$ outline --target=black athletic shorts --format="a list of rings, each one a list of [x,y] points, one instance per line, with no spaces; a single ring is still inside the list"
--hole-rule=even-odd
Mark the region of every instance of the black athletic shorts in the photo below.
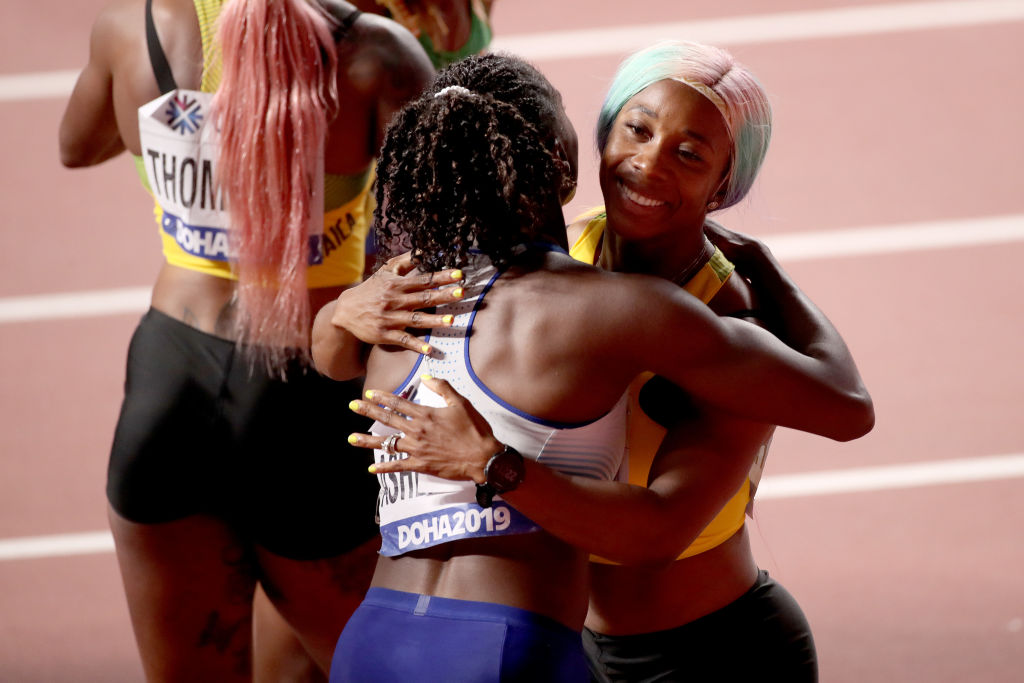
[[[792,595],[762,570],[752,588],[737,600],[717,611],[674,629],[634,635],[610,636],[584,629],[583,640],[593,681],[641,683],[665,682],[726,683],[752,681],[784,681],[788,683],[810,683],[818,680],[816,651],[808,621]]]
[[[144,315],[130,342],[124,396],[108,469],[107,494],[112,507],[121,516],[138,523],[158,523],[181,519],[196,513],[224,517],[244,539],[285,557],[303,560],[335,557],[376,536],[375,509],[378,483],[367,470],[373,451],[351,447],[346,440],[351,431],[367,431],[370,421],[349,411],[348,404],[361,393],[361,382],[336,382],[296,363],[288,372],[287,382],[272,377],[250,363],[233,342],[201,332],[152,308]]]

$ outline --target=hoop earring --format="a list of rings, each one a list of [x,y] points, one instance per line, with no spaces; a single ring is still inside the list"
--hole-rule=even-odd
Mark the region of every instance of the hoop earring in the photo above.
[[[560,198],[563,206],[569,203],[575,196],[577,189],[577,182],[566,176],[563,176],[560,186]]]
[[[556,156],[555,161],[559,171],[559,198],[563,206],[569,202],[575,195],[577,188],[577,179],[573,176],[569,162],[560,156]]]

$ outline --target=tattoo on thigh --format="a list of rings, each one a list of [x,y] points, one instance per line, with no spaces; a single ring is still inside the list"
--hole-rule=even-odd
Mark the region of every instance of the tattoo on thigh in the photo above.
[[[199,637],[197,645],[201,647],[213,646],[218,652],[225,653],[231,646],[231,642],[243,627],[247,627],[251,622],[251,618],[247,617],[237,619],[233,622],[224,620],[218,611],[215,610],[208,615],[206,623]]]
[[[215,610],[208,615],[206,624],[199,636],[197,644],[198,648],[212,647],[220,654],[225,654],[236,660],[236,670],[243,674],[250,672],[251,668],[251,617],[247,616],[232,621],[228,621],[222,618],[219,612]]]

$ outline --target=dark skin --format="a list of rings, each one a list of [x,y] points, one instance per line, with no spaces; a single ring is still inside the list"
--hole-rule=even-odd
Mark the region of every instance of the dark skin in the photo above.
[[[610,608],[608,592],[598,597],[592,588],[587,622],[616,633],[611,621],[600,621],[607,611],[621,608],[625,615],[644,614],[628,622],[621,614],[615,623],[630,628],[668,629],[670,620],[695,618],[729,603],[753,584],[757,569],[750,552],[745,528],[716,548],[685,560],[672,562],[695,538],[746,479],[754,453],[773,433],[772,421],[746,419],[699,402],[679,416],[659,447],[646,487],[562,475],[534,461],[527,460],[525,484],[502,497],[564,541],[625,564],[621,565],[591,564],[592,586],[615,577],[629,581],[613,594]],[[486,422],[470,404],[441,379],[424,380],[444,398],[449,408],[437,409],[415,405],[386,391],[374,391],[352,405],[356,412],[393,425],[398,414],[407,417],[397,423],[404,435],[395,446],[410,457],[374,466],[377,473],[413,470],[451,479],[483,482],[483,469],[491,455],[502,449]],[[360,434],[351,436],[350,443],[367,448],[381,447],[381,438]],[[681,595],[673,610],[663,609],[663,600],[672,600]],[[401,371],[377,387],[399,382]],[[734,246],[730,248],[730,256],[742,262]],[[736,243],[753,244],[731,233]],[[678,579],[689,582],[682,589],[674,584]],[[521,386],[535,387],[531,380]]]
[[[758,328],[743,322],[715,317],[705,306],[666,281],[628,277],[600,271],[553,253],[538,272],[512,272],[495,283],[474,325],[472,358],[475,371],[493,392],[516,407],[542,419],[573,423],[590,420],[608,411],[637,372],[649,366],[698,393],[747,411],[764,408],[763,397],[717,391],[744,376],[754,385],[784,392],[799,376],[771,369],[773,352],[798,355]],[[473,546],[454,543],[451,548],[380,559],[373,585],[463,599],[495,601],[546,614],[573,628],[581,627],[586,595],[565,589],[559,601],[546,592],[553,566],[571,573],[585,571],[586,555],[581,551],[565,555],[546,532],[508,542],[508,538],[486,539]],[[375,466],[377,472],[414,470],[454,479],[482,481],[483,463],[499,448],[485,423],[469,418],[475,427],[460,423],[446,429],[434,429],[439,422],[472,414],[457,395],[445,392],[444,384],[430,381],[457,410],[430,410],[376,390],[354,405],[358,412],[392,424],[401,413],[418,419],[398,422],[405,434],[396,447],[414,452],[416,456]],[[527,486],[509,496],[509,502],[524,508],[535,500],[539,523],[545,525],[545,514],[558,518],[562,506],[552,507],[550,493],[573,482],[535,463],[527,463]],[[375,347],[367,364],[368,386],[395,388],[415,361],[415,352]],[[356,436],[355,445],[379,447],[380,437]],[[598,501],[593,508],[613,516],[616,507]],[[459,437],[439,442],[436,432]],[[557,536],[565,542],[571,534],[560,528]],[[642,299],[646,304],[642,316],[634,302]],[[835,389],[832,385],[817,395],[823,399]],[[618,494],[619,484],[593,482],[610,487]],[[687,340],[682,350],[671,340]]]
[[[313,562],[296,562],[243,543],[221,519],[197,516],[160,525],[133,524],[110,509],[109,513],[136,636],[148,680],[252,681],[253,594],[259,581],[322,671],[328,667],[338,633],[361,598],[369,575],[363,555],[374,551],[368,546],[341,557]],[[99,14],[92,29],[89,58],[71,95],[59,131],[61,162],[71,168],[94,166],[126,152],[140,153],[137,108],[160,95],[145,45],[144,0],[116,0]],[[391,114],[423,89],[434,73],[422,48],[408,32],[382,17],[360,17],[338,47],[338,88],[343,106],[329,125],[325,146],[325,172],[346,175],[363,172],[372,163]],[[157,277],[152,296],[152,307],[205,333],[231,338],[235,281],[165,264]],[[177,84],[180,88],[199,89],[203,61],[198,20],[192,0],[153,0],[153,18]],[[344,286],[309,290],[311,311],[336,298]],[[354,8],[341,0],[328,0],[343,13]],[[359,576],[341,587],[336,576]],[[269,669],[258,662],[257,674]]]
[[[350,288],[320,309],[314,323],[313,354],[320,372],[339,381],[361,376],[370,347],[360,343],[364,339],[379,339],[383,344],[420,353],[429,353],[431,347],[408,330],[448,326],[452,322],[444,316],[427,312],[431,308],[460,299],[463,291],[457,286],[463,272],[455,268],[435,273],[420,273],[408,253],[391,259],[373,274],[366,286]],[[342,319],[349,321],[347,327],[340,325]]]
[[[757,571],[744,527],[724,543],[707,552],[673,563],[746,479],[754,454],[773,432],[775,420],[741,418],[742,411],[722,411],[700,401],[678,418],[656,454],[646,488],[570,478],[528,461],[525,484],[505,498],[558,537],[631,566],[592,565],[594,582],[587,625],[604,633],[637,633],[677,626],[728,604],[752,585]],[[856,368],[840,337],[819,312],[805,316],[810,305],[788,279],[782,276],[765,248],[749,238],[705,222],[708,204],[720,199],[728,165],[728,134],[714,107],[684,90],[666,89],[674,101],[653,90],[624,108],[602,160],[602,185],[609,203],[608,226],[599,256],[600,265],[616,270],[651,273],[674,279],[702,248],[707,233],[740,270],[711,302],[713,312],[730,315],[754,310],[788,345],[814,355],[825,353],[856,376]],[[388,417],[376,403],[413,418],[402,424],[398,450],[410,452],[410,459],[380,466],[380,471],[412,469],[452,478],[482,481],[484,463],[501,447],[480,416],[442,381],[431,380],[450,408],[426,409],[378,392],[356,410],[377,419]],[[836,439],[856,438],[870,429],[874,419],[870,400],[858,377],[853,382],[860,387],[843,418],[851,432],[826,434]],[[351,442],[366,447],[380,446],[378,438],[354,434]],[[811,404],[807,409],[824,420],[829,418]],[[584,227],[577,225],[570,232],[570,240]],[[807,428],[822,434],[820,423]]]

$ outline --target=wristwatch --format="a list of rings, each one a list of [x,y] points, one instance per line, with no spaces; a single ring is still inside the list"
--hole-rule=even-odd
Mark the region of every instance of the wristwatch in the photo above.
[[[502,451],[494,454],[489,460],[484,469],[485,483],[476,485],[476,501],[483,509],[491,506],[492,500],[495,495],[512,491],[521,484],[525,476],[524,457],[512,447],[505,445]]]

